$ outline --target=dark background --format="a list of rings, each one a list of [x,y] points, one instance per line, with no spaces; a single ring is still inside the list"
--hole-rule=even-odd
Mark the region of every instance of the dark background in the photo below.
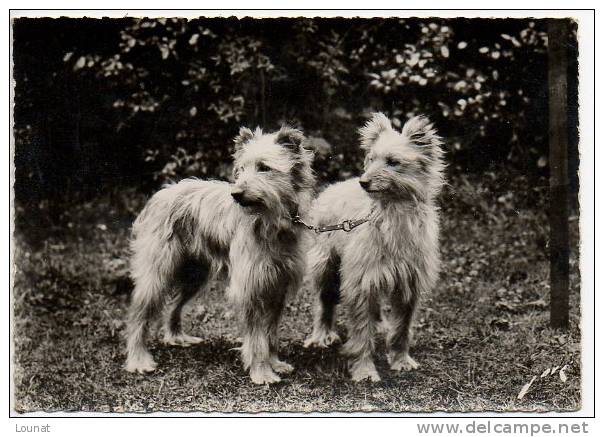
[[[37,208],[41,200],[51,200],[50,208],[132,186],[149,193],[164,182],[185,176],[228,178],[233,138],[241,125],[274,129],[287,122],[319,138],[316,169],[323,183],[359,173],[362,162],[358,147],[357,129],[372,110],[382,110],[398,124],[414,114],[424,113],[431,117],[446,140],[451,174],[496,171],[504,186],[514,174],[533,179],[548,175],[547,20],[481,19],[424,20],[416,19],[198,19],[41,19],[18,19],[14,23],[15,132],[16,200],[26,208]],[[573,192],[577,191],[577,49],[574,29],[569,42],[570,173]]]

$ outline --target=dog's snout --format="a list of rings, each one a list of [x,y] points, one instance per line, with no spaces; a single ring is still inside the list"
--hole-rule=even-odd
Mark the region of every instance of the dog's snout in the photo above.
[[[361,179],[360,178],[359,182],[362,188],[366,190],[368,189],[370,185],[370,181],[369,180]]]
[[[244,194],[242,190],[238,189],[233,189],[231,192],[231,194],[235,201],[240,202],[243,198]]]

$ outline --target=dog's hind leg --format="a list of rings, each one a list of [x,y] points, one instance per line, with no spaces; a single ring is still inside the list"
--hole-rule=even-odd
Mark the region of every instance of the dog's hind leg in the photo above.
[[[127,353],[126,370],[129,372],[145,373],[154,371],[157,365],[147,347],[146,342],[150,321],[155,317],[160,310],[161,302],[159,297],[163,291],[163,285],[159,278],[153,276],[137,280],[133,293],[128,315],[126,331],[127,345]]]
[[[183,307],[196,295],[199,290],[204,288],[207,284],[209,273],[209,263],[203,261],[197,262],[190,260],[182,264],[176,275],[175,288],[175,294],[165,313],[163,333],[164,332],[163,343],[170,345],[187,347],[202,342],[201,338],[193,336],[183,333],[181,321]]]
[[[315,308],[313,326],[313,330],[310,336],[304,341],[304,347],[315,346],[325,348],[340,340],[335,328],[336,314],[336,307],[340,300],[340,260],[337,254],[333,253],[327,257],[323,257],[319,256],[314,258],[311,270],[313,277],[314,286],[318,293]]]
[[[132,274],[135,284],[128,313],[126,330],[127,358],[125,369],[130,372],[146,373],[154,371],[157,365],[147,347],[146,342],[150,322],[159,314],[164,303],[164,294],[173,277],[174,268],[178,263],[181,251],[177,244],[169,241],[162,249],[157,251],[147,249],[155,249],[154,244],[147,244],[135,241],[134,246],[135,251],[132,262]]]
[[[416,286],[415,281],[411,280],[409,284],[403,285],[408,288],[409,293],[402,293],[398,290],[393,291],[390,298],[392,310],[390,321],[390,325],[386,340],[388,351],[387,355],[390,366],[392,370],[401,371],[408,371],[416,369],[420,366],[409,354],[409,348],[412,334],[411,329],[413,317],[417,305],[418,297],[418,292],[412,288]]]

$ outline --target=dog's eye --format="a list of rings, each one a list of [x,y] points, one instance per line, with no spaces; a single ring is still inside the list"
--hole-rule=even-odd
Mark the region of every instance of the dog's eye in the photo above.
[[[400,163],[400,162],[390,157],[386,159],[386,165],[388,166],[395,167],[401,164]]]
[[[272,169],[262,162],[257,164],[257,171],[260,172],[268,172],[272,170]]]

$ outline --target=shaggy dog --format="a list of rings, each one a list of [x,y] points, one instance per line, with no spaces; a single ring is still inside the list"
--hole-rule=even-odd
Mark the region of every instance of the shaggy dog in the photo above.
[[[314,201],[310,219],[319,226],[340,222],[347,218],[369,217],[368,222],[346,233],[336,232],[319,234],[309,258],[310,272],[318,296],[313,331],[304,346],[326,347],[339,339],[335,329],[335,308],[341,300],[348,313],[348,340],[343,346],[343,353],[349,357],[349,370],[353,380],[380,380],[373,361],[374,341],[377,322],[381,320],[380,300],[387,300],[391,307],[391,313],[386,324],[387,334],[388,359],[391,369],[396,371],[416,369],[418,365],[409,354],[412,318],[420,295],[429,291],[436,283],[440,265],[438,237],[439,233],[439,215],[436,198],[443,184],[442,140],[426,117],[416,117],[409,119],[400,132],[395,130],[385,115],[377,112],[360,131],[362,148],[366,151],[363,176],[330,186]]]
[[[294,367],[278,359],[278,326],[287,293],[297,290],[302,278],[305,265],[305,255],[301,245],[301,234],[306,231],[291,220],[299,212],[308,211],[314,187],[314,179],[311,169],[312,153],[301,146],[304,138],[300,131],[283,126],[277,133],[267,134],[242,127],[235,141],[234,168],[235,183],[189,179],[162,189],[151,198],[133,225],[131,273],[135,286],[132,296],[127,324],[127,371],[141,373],[155,371],[156,364],[146,346],[145,339],[150,323],[166,307],[164,322],[164,344],[187,346],[198,343],[201,339],[182,333],[180,320],[183,306],[219,272],[228,272],[230,280],[226,295],[236,307],[241,320],[242,338],[241,354],[244,367],[249,370],[252,381],[258,384],[273,383],[281,380],[276,373],[290,373]]]

